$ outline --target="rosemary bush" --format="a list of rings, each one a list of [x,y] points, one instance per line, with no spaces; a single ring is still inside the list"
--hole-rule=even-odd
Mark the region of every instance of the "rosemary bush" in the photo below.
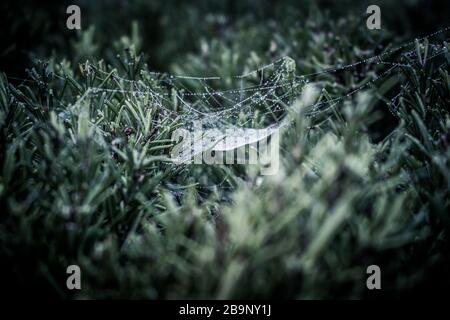
[[[353,298],[435,295],[449,287],[448,272],[450,159],[450,56],[445,38],[416,41],[406,54],[396,54],[393,61],[399,64],[396,72],[372,82],[390,66],[369,62],[352,69],[323,73],[324,69],[366,59],[407,40],[398,30],[368,32],[363,16],[348,12],[338,17],[308,0],[291,11],[280,5],[272,13],[270,4],[264,2],[257,10],[250,2],[217,4],[203,2],[196,8],[170,2],[160,5],[139,1],[127,8],[137,19],[126,27],[116,10],[103,10],[107,4],[90,5],[85,1],[86,11],[103,13],[97,25],[91,15],[82,32],[66,38],[54,32],[41,43],[32,43],[32,59],[25,62],[22,70],[5,64],[0,80],[0,256],[5,295],[69,298]],[[296,62],[296,74],[320,73],[309,81],[323,86],[322,92],[298,92],[293,99],[295,113],[286,112],[292,123],[281,131],[281,166],[278,175],[263,177],[242,166],[173,165],[170,161],[171,134],[184,121],[158,109],[141,97],[130,96],[128,80],[139,81],[161,95],[176,89],[164,86],[152,72],[156,67],[173,73],[225,77],[253,70],[285,54]],[[382,290],[376,293],[366,290],[366,267],[373,263],[382,267]],[[74,292],[65,289],[67,265],[78,264],[82,271],[82,290]],[[308,103],[327,102],[332,96],[349,96],[315,118],[306,114]],[[29,22],[30,36],[45,22],[38,10],[39,19],[16,21],[18,33]],[[232,77],[221,89],[237,88],[241,83]],[[93,86],[110,90],[84,98]],[[152,40],[146,33],[155,26],[162,32]],[[5,61],[16,51],[6,42]],[[182,26],[170,24],[183,13]],[[110,26],[114,39],[101,32]],[[414,0],[404,5],[419,11]],[[410,16],[406,15],[398,23],[408,25]],[[142,18],[142,12],[156,19],[150,22]],[[176,112],[180,109],[174,100],[169,109]],[[30,3],[20,9],[32,14]],[[353,95],[354,90],[367,83],[371,83]]]

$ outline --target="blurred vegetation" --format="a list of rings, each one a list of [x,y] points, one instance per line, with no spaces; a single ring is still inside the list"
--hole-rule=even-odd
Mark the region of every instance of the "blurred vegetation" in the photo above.
[[[282,162],[279,174],[262,178],[237,166],[174,166],[168,162],[168,140],[178,124],[175,119],[159,114],[140,98],[121,91],[98,95],[76,104],[91,86],[122,90],[127,85],[111,75],[142,81],[155,92],[166,93],[168,89],[159,85],[151,71],[165,71],[180,74],[231,76],[253,70],[284,55],[295,59],[297,75],[319,72],[331,67],[363,60],[446,25],[448,4],[442,1],[380,1],[384,25],[381,31],[366,30],[364,1],[279,1],[197,1],[195,5],[185,1],[77,1],[82,10],[82,31],[76,32],[65,29],[67,1],[36,2],[19,0],[0,3],[9,32],[1,32],[0,125],[0,252],[3,292],[10,296],[78,298],[352,298],[437,296],[450,285],[449,266],[450,115],[450,62],[449,47],[442,35],[429,41],[417,41],[409,56],[397,55],[393,57],[407,67],[343,101],[319,117],[307,117],[304,112],[305,101],[327,101],[326,93],[295,96],[300,113],[290,114],[293,124],[282,132]],[[355,69],[319,74],[312,78],[336,96],[345,96],[389,67],[366,62]],[[382,291],[373,292],[366,290],[366,266],[377,263],[382,269]],[[78,264],[82,270],[82,291],[72,292],[65,289],[67,265]],[[146,126],[154,120],[163,121],[161,127]],[[400,97],[394,106],[390,101],[395,95]],[[218,188],[204,188],[222,182]],[[230,80],[229,88],[239,85]]]

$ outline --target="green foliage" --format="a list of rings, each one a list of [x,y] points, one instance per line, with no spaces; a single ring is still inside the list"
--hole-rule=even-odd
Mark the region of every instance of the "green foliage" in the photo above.
[[[171,135],[183,122],[155,107],[147,97],[129,94],[136,82],[125,82],[123,78],[145,84],[157,93],[170,95],[172,88],[161,84],[162,76],[151,74],[148,57],[140,53],[148,47],[141,23],[132,23],[131,33],[121,33],[109,44],[92,25],[70,41],[68,53],[54,53],[33,64],[23,82],[0,75],[0,252],[2,274],[8,276],[10,294],[48,295],[63,298],[351,298],[372,297],[365,284],[367,265],[378,264],[383,272],[383,293],[387,295],[430,294],[430,285],[448,288],[448,256],[450,160],[450,54],[432,56],[444,48],[419,40],[410,56],[397,56],[405,68],[355,95],[349,94],[389,68],[371,61],[353,69],[319,74],[311,78],[325,89],[317,94],[296,94],[290,125],[282,130],[281,172],[274,176],[260,177],[240,166],[176,166],[170,163]],[[379,46],[395,40],[386,32],[368,34],[360,20],[351,14],[339,20],[313,6],[309,18],[298,23],[296,13],[286,14],[280,25],[248,14],[222,29],[220,38],[207,28],[222,22],[220,15],[209,15],[210,23],[201,24],[205,36],[182,54],[178,43],[167,40],[156,53],[172,73],[224,77],[228,81],[216,85],[222,89],[238,88],[242,82],[230,76],[247,72],[271,62],[275,56],[288,55],[296,62],[289,66],[299,75],[319,72],[337,65],[362,60],[379,53]],[[65,288],[67,265],[78,264],[82,271],[82,290],[74,294]],[[327,102],[334,96],[350,96],[316,117],[307,116],[309,102]],[[189,32],[201,11],[192,10],[185,23]],[[389,134],[377,130],[376,124],[390,122]],[[152,4],[148,12],[176,13]],[[175,98],[167,107],[168,111],[181,112]],[[180,36],[178,27],[167,27],[168,33]],[[198,91],[198,83],[186,81],[186,87]],[[103,92],[91,92],[91,87],[102,88]],[[258,81],[249,77],[246,87]]]

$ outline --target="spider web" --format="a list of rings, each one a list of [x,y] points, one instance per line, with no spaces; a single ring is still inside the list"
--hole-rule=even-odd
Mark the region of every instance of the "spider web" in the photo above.
[[[245,145],[252,144],[290,125],[289,112],[300,112],[295,107],[301,105],[303,114],[308,117],[318,117],[335,107],[340,102],[373,85],[378,81],[394,74],[398,69],[413,68],[412,64],[404,61],[403,57],[414,57],[417,53],[416,48],[409,47],[448,31],[450,26],[429,35],[403,44],[384,53],[342,66],[335,66],[317,72],[306,74],[296,74],[296,62],[289,57],[283,57],[252,71],[240,75],[228,76],[207,76],[177,75],[155,72],[147,73],[147,82],[140,80],[130,80],[113,73],[112,78],[121,85],[121,89],[100,87],[90,87],[74,106],[93,95],[109,93],[108,100],[114,99],[116,94],[121,94],[127,98],[141,99],[153,108],[157,108],[161,118],[169,118],[179,123],[187,133],[202,129],[202,136],[198,136],[194,142],[183,146],[185,150],[192,149],[194,153],[180,152],[181,156],[173,159],[175,163],[186,163],[192,160],[192,156],[207,150],[224,151],[235,149]],[[348,71],[363,65],[375,66],[379,65],[388,66],[385,70],[379,73],[372,71],[372,77],[349,91],[344,95],[323,97],[317,101],[300,104],[296,103],[298,96],[309,97],[314,96],[313,92],[319,92],[330,83],[315,80],[321,75]],[[433,44],[431,53],[425,60],[430,60],[448,52],[444,45]],[[400,97],[399,93],[392,98],[390,111],[395,115],[395,107]],[[154,126],[161,126],[161,120],[152,120]],[[107,71],[97,70],[107,76]]]

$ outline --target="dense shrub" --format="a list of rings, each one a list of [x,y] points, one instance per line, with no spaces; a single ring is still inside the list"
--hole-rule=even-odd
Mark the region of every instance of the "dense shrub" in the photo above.
[[[6,294],[75,298],[361,298],[376,295],[366,289],[366,266],[377,263],[383,271],[381,296],[430,295],[449,287],[448,275],[450,156],[450,88],[448,44],[443,41],[446,33],[414,44],[388,57],[398,65],[394,72],[388,72],[390,65],[369,61],[356,67],[325,73],[324,69],[356,62],[387,51],[406,40],[394,27],[368,33],[363,16],[352,13],[338,14],[342,8],[309,2],[280,4],[273,9],[268,1],[256,6],[253,2],[227,1],[214,4],[204,0],[196,7],[175,1],[160,5],[141,1],[125,6],[120,13],[106,4],[85,2],[88,24],[76,35],[61,30],[45,17],[58,17],[63,7],[49,4],[50,12],[44,14],[28,3],[19,8],[31,17],[9,18],[16,23],[7,42],[0,86],[0,254]],[[287,55],[295,61],[295,74],[316,74],[308,80],[321,86],[322,91],[298,90],[292,98],[295,112],[283,111],[291,123],[281,131],[282,152],[280,173],[264,178],[241,166],[172,165],[169,158],[171,134],[184,120],[176,119],[130,93],[130,84],[120,79],[139,81],[162,95],[176,89],[163,85],[153,69],[165,70],[176,74],[219,75],[230,80],[218,85],[222,90],[241,86],[241,81],[229,76],[244,73]],[[67,265],[78,264],[82,270],[82,290],[74,293],[65,289]],[[336,96],[346,97],[315,117],[308,114],[308,105],[327,101]],[[45,24],[48,28],[42,43],[18,41],[18,50],[12,43],[25,33],[31,36]],[[400,29],[411,24],[410,19],[421,7],[415,0],[404,4],[412,13],[395,22]],[[17,57],[18,66],[9,66],[14,54],[28,46],[33,58]],[[124,23],[123,13],[137,18],[134,23]],[[91,87],[107,89],[112,92],[91,94]],[[200,89],[195,82],[185,82],[194,91]],[[176,102],[165,107],[178,112]],[[425,17],[423,30],[430,30]]]

